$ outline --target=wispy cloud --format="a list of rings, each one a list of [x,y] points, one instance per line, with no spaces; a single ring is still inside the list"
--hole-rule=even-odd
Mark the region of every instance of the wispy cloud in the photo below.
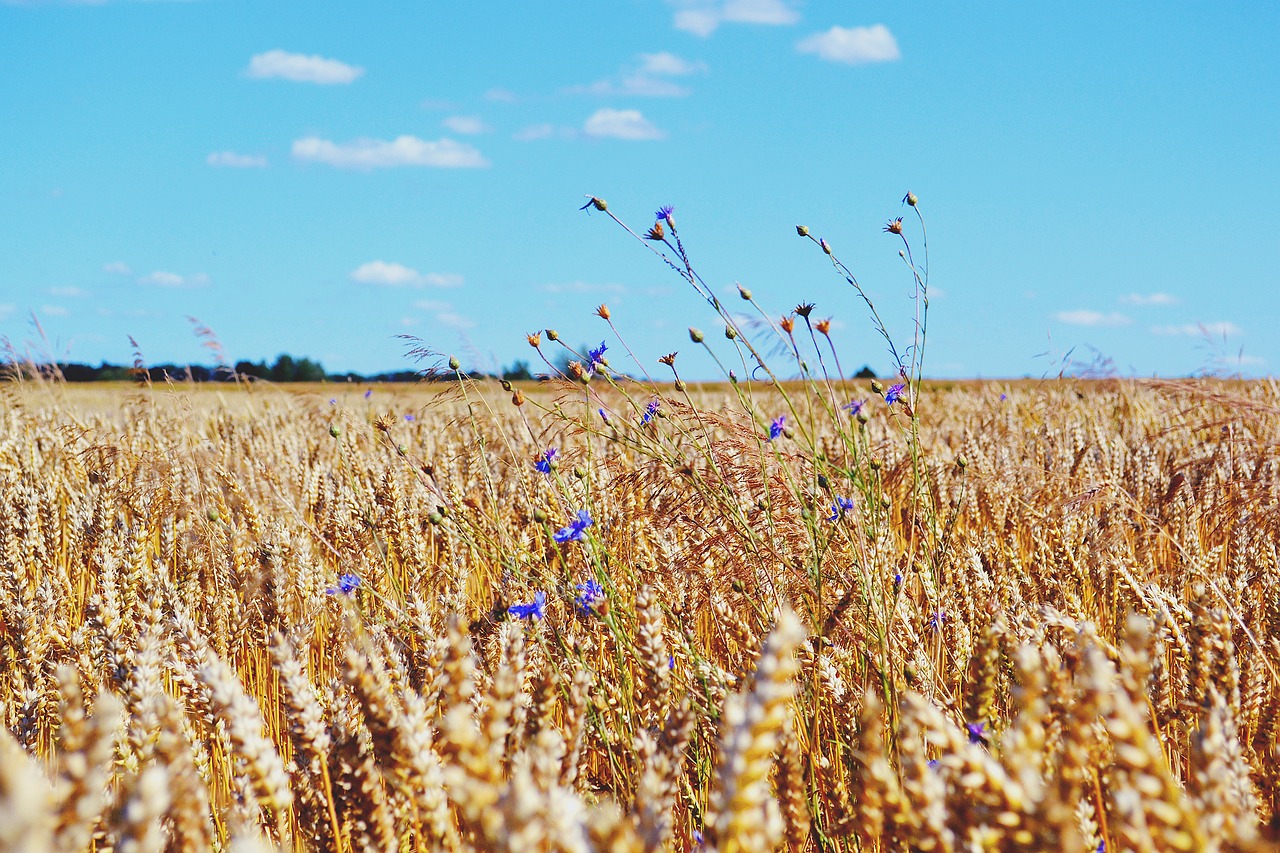
[[[132,274],[132,269],[128,264],[118,261],[104,263],[102,268],[104,272],[115,275],[128,275]]]
[[[512,104],[518,102],[518,96],[514,93],[508,90],[500,88],[494,88],[485,92],[483,96],[486,100],[494,102]]]
[[[443,119],[441,123],[444,127],[456,133],[467,135],[473,135],[489,132],[491,128],[478,116],[454,115]]]
[[[611,138],[636,141],[663,139],[665,134],[650,122],[637,110],[620,110],[609,108],[603,108],[598,110],[587,119],[582,129],[587,136],[595,138]]]
[[[349,84],[364,74],[364,69],[337,60],[314,55],[291,53],[277,49],[254,55],[251,60],[246,72],[249,77],[261,79],[273,78],[327,85]]]
[[[137,283],[173,288],[182,288],[203,286],[210,283],[210,277],[204,273],[199,273],[188,275],[183,275],[167,271],[157,270],[138,278]]]
[[[702,37],[710,36],[723,23],[746,23],[764,25],[793,25],[799,18],[798,12],[783,0],[726,0],[722,2],[714,2],[679,0],[682,7],[675,12],[674,21],[675,28]]]
[[[604,79],[588,85],[571,87],[565,91],[574,94],[614,95],[646,97],[679,97],[689,95],[692,90],[688,87],[675,82],[668,78],[686,76],[706,72],[706,64],[699,62],[692,62],[666,52],[651,54],[638,54],[639,65],[624,70],[617,78]]]
[[[1152,327],[1152,333],[1163,336],[1229,337],[1244,335],[1243,329],[1231,321],[1214,321],[1216,322],[1177,324]]]
[[[413,307],[424,311],[431,312],[436,322],[442,325],[459,330],[467,330],[475,328],[476,324],[474,320],[456,311],[451,303],[434,300],[418,300],[413,303]],[[420,319],[413,317],[403,317],[401,323],[407,326],[413,326],[420,325]]]
[[[462,276],[452,273],[421,273],[414,269],[398,263],[375,260],[361,265],[349,274],[351,280],[358,283],[385,286],[407,286],[420,287],[427,286],[447,288],[460,286],[464,280]]]
[[[349,143],[341,144],[316,137],[308,137],[296,140],[292,147],[292,156],[299,160],[323,163],[334,167],[367,170],[408,166],[420,166],[442,168],[480,168],[490,166],[489,162],[475,147],[446,138],[430,142],[410,135],[402,135],[391,141],[361,138]]]
[[[71,313],[65,306],[45,304],[41,308],[41,314],[46,316],[63,317],[67,316]]]
[[[882,23],[867,27],[853,27],[849,28],[834,26],[825,32],[813,34],[797,43],[797,50],[802,53],[815,54],[824,60],[854,65],[900,60],[900,52],[893,34]]]
[[[82,298],[88,296],[88,292],[78,287],[72,286],[65,286],[61,287],[52,287],[47,291],[52,295],[64,298]]]
[[[212,152],[206,157],[206,162],[209,166],[235,168],[265,168],[268,164],[267,157],[260,155],[249,155],[241,154],[231,151]]]
[[[1182,301],[1178,297],[1165,293],[1158,292],[1149,294],[1130,294],[1119,296],[1119,301],[1123,304],[1138,306],[1169,306],[1178,304]]]
[[[5,319],[12,314],[16,310],[16,306],[11,303],[0,303],[0,320]]]
[[[435,315],[435,320],[443,325],[456,329],[461,330],[471,329],[477,326],[475,322],[466,316],[454,311],[446,311]]]
[[[558,136],[562,138],[572,137],[577,132],[570,128],[562,128],[550,123],[539,123],[522,128],[514,134],[513,138],[518,141],[534,141],[552,138]]]
[[[1055,320],[1072,325],[1095,327],[1112,327],[1128,325],[1131,321],[1128,317],[1117,312],[1106,313],[1085,309],[1079,309],[1058,312],[1053,315]]]

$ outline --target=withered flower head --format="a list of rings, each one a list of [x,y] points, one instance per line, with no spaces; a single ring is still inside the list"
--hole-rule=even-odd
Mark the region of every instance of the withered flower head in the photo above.
[[[395,416],[389,414],[381,414],[376,417],[373,425],[376,430],[383,433],[387,433],[396,422]]]
[[[828,336],[832,321],[831,318],[826,318],[815,322],[814,325],[815,329],[820,333]]]
[[[808,318],[812,310],[816,306],[812,303],[801,303],[794,309],[794,313],[804,318]]]
[[[541,332],[528,334],[527,333],[526,338],[530,346],[536,348],[540,347],[541,339]]]
[[[788,315],[781,318],[780,324],[783,331],[789,334],[793,332],[795,321],[794,316]]]
[[[883,229],[884,232],[897,235],[901,235],[903,230],[902,223],[903,222],[902,217],[896,217],[898,218],[888,221]]]
[[[655,222],[653,227],[645,235],[646,239],[653,241],[663,241],[665,238],[665,233],[662,222]]]
[[[524,394],[517,388],[512,395],[512,403],[516,406],[522,406],[525,400]]]
[[[576,361],[571,361],[567,367],[568,373],[575,379],[581,379],[585,374],[585,370],[582,364]]]
[[[597,308],[595,313],[604,320],[609,320],[611,315],[607,305],[601,304]]]
[[[677,352],[672,352],[658,359],[659,362],[668,366],[674,366],[674,361],[677,355]]]

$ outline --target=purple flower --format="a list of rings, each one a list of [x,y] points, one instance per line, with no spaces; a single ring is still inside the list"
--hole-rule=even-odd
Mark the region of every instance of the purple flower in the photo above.
[[[562,544],[572,541],[582,541],[586,528],[592,526],[594,522],[587,510],[577,510],[577,517],[570,521],[569,525],[559,530],[552,535],[555,542]]]
[[[588,360],[592,366],[599,364],[603,365],[604,354],[607,350],[607,345],[603,340],[599,347],[588,350]]]
[[[906,387],[905,383],[896,383],[889,388],[885,396],[885,400],[886,404],[891,405],[902,399]]]
[[[968,739],[971,744],[987,744],[987,735],[985,731],[985,723],[978,722],[976,723],[966,723],[966,729],[968,733]]]
[[[663,205],[654,214],[656,220],[666,220],[670,226],[674,208],[672,205]]]
[[[772,442],[784,434],[786,415],[781,415],[770,424],[769,431],[769,436],[766,440]]]
[[[331,398],[329,401],[330,405],[335,405],[338,403],[337,402],[336,398]]]
[[[408,422],[412,422],[416,420],[415,416],[412,414],[405,414],[404,419]]]
[[[900,588],[903,582],[903,577],[901,573],[895,573],[893,577],[893,585],[896,590]]]
[[[1002,402],[1006,400],[1007,400],[1007,394],[1005,393],[1001,393],[999,398]]]
[[[860,400],[854,400],[849,403],[840,407],[849,412],[850,416],[856,417],[861,411],[864,405],[864,401]]]
[[[557,454],[557,449],[553,447],[548,449],[536,457],[535,468],[540,472],[546,474],[550,474],[552,469],[551,464],[554,458]]]
[[[598,412],[604,423],[609,423],[610,419],[605,409],[602,407],[598,408]]]
[[[647,404],[641,420],[641,426],[646,425],[650,423],[658,411],[660,403],[656,398]]]
[[[363,395],[365,399],[369,399],[373,392],[373,389],[369,388]]]
[[[508,614],[514,618],[525,619],[544,619],[545,613],[546,593],[540,590],[535,593],[533,600],[527,603],[520,603],[512,605],[508,608]]]
[[[837,496],[835,504],[832,507],[832,513],[827,520],[834,522],[839,520],[846,512],[851,511],[854,507],[854,502],[848,498]]]
[[[945,612],[940,610],[933,614],[928,620],[927,624],[929,628],[936,631],[940,630],[947,619]]]
[[[574,602],[575,608],[584,616],[590,615],[596,607],[605,601],[605,593],[600,583],[593,578],[574,586],[578,593]]]
[[[353,594],[356,588],[360,586],[361,580],[358,576],[352,573],[345,573],[339,576],[337,587],[330,587],[325,590],[327,594],[332,595],[340,593],[348,595]]]

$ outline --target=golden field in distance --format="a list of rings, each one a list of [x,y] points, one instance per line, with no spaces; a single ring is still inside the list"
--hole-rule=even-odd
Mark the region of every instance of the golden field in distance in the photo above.
[[[1280,801],[1280,388],[1274,382],[1083,380],[941,383],[905,388],[893,403],[863,381],[697,387],[466,382],[380,386],[163,385],[98,387],[26,381],[0,387],[0,850],[1079,850],[1271,849]]]

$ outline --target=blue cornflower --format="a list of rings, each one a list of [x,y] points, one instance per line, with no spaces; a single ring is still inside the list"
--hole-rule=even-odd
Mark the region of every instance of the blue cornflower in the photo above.
[[[510,616],[521,619],[543,619],[545,615],[546,594],[542,591],[536,591],[533,600],[527,603],[521,603],[512,605],[507,609]]]
[[[885,400],[886,404],[891,405],[902,399],[906,387],[905,383],[896,383],[889,388],[885,396]]]
[[[404,414],[404,420],[408,422],[412,422],[416,420],[415,416],[412,414]]]
[[[660,404],[659,400],[655,399],[647,404],[641,420],[641,426],[649,424],[657,413]]]
[[[781,415],[770,424],[768,441],[773,441],[783,435],[785,430],[784,423],[785,425],[786,415]]]
[[[338,403],[337,402],[336,398],[331,398],[329,401],[330,405],[335,405]]]
[[[973,744],[987,744],[987,735],[985,729],[985,723],[981,722],[975,723],[966,723],[966,729],[968,733],[969,742]]]
[[[655,213],[655,220],[666,220],[670,226],[674,208],[672,205],[662,205]]]
[[[893,585],[896,590],[900,588],[903,582],[903,575],[900,573],[895,573],[893,577]]]
[[[605,593],[599,582],[593,578],[574,586],[579,593],[574,602],[575,607],[583,616],[588,616],[601,604],[605,602]]]
[[[854,503],[851,499],[840,496],[836,496],[836,503],[832,505],[832,513],[827,519],[833,522],[844,516],[846,512],[851,511],[854,507]]]
[[[940,630],[943,624],[947,621],[947,617],[944,611],[939,610],[930,617],[927,623],[929,628],[936,631]]]
[[[361,583],[361,578],[353,573],[345,573],[339,576],[337,587],[328,587],[325,592],[330,595],[341,593],[350,596]]]
[[[569,525],[557,531],[553,536],[554,541],[562,544],[572,541],[579,541],[583,539],[586,528],[595,524],[587,510],[577,510],[577,517],[570,521]]]
[[[373,392],[373,389],[368,389],[363,395],[365,399],[369,399]]]
[[[552,469],[551,465],[554,458],[557,454],[557,449],[553,447],[548,449],[536,457],[535,468],[540,472],[546,474],[550,474]]]
[[[603,407],[598,408],[598,412],[604,423],[609,423],[610,419],[606,411]]]
[[[861,411],[864,405],[864,401],[860,400],[854,400],[841,407],[849,412],[850,415],[856,417]]]
[[[607,345],[603,340],[598,348],[593,348],[588,351],[588,361],[593,366],[597,364],[603,365],[604,361],[604,355],[607,350]]]
[[[1001,393],[999,399],[1002,402],[1007,400],[1007,394],[1005,393]]]

